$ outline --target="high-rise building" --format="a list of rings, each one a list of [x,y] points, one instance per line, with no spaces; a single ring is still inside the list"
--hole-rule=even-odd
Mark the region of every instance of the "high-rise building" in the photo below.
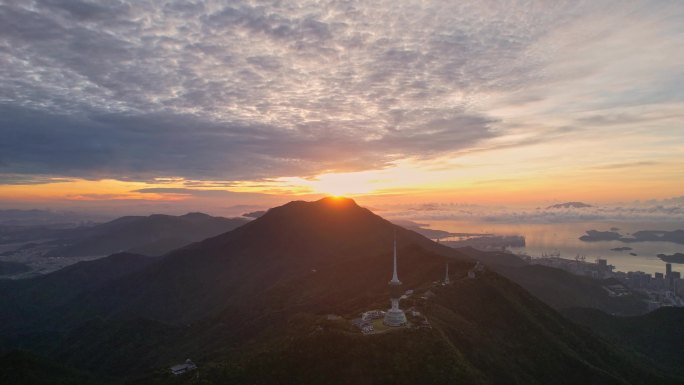
[[[397,327],[406,325],[407,319],[404,311],[399,308],[399,302],[401,294],[400,286],[403,284],[399,281],[397,271],[397,257],[396,234],[396,230],[395,228],[394,237],[393,266],[393,275],[391,280],[389,281],[390,291],[391,308],[386,313],[383,321],[386,326]]]
[[[669,289],[676,294],[678,290],[677,284],[678,284],[681,278],[681,276],[680,272],[671,272],[669,276]]]

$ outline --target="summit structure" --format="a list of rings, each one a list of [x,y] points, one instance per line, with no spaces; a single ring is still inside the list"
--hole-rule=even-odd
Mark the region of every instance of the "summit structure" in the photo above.
[[[390,291],[391,308],[386,313],[383,321],[386,326],[397,327],[406,325],[407,321],[404,311],[399,308],[399,302],[401,294],[401,281],[399,281],[397,271],[397,257],[396,234],[396,229],[394,233],[393,258],[393,275],[391,280],[389,281]]]
[[[394,232],[393,254],[393,275],[391,281],[388,283],[393,286],[398,286],[402,284],[400,280],[399,282],[397,271],[397,256],[396,235],[396,229]]]

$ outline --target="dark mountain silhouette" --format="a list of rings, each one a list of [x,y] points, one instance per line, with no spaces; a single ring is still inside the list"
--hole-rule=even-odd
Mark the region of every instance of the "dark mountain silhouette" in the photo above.
[[[106,284],[74,294],[65,302],[51,306],[41,315],[42,331],[37,324],[30,333],[5,335],[3,348],[26,348],[105,379],[120,379],[139,384],[206,383],[287,383],[310,384],[326,383],[413,384],[419,383],[504,384],[671,384],[681,383],[641,364],[629,354],[616,349],[572,323],[501,275],[487,270],[474,279],[465,278],[475,262],[463,252],[439,245],[413,232],[395,226],[348,199],[325,199],[315,202],[294,202],[269,210],[265,215],[235,230],[179,249],[129,274],[110,278]],[[346,321],[328,321],[325,314],[336,313],[350,320],[364,310],[389,307],[387,282],[391,275],[391,246],[395,230],[399,246],[399,275],[406,289],[434,292],[432,299],[407,298],[401,306],[416,306],[430,319],[432,329],[399,329],[386,334],[362,336]],[[191,356],[201,368],[190,376],[172,377],[166,368]],[[453,286],[432,285],[443,278],[445,261],[449,262]]]
[[[214,217],[200,213],[190,213],[182,216],[175,216],[158,214],[147,216],[127,216],[89,228],[85,228],[72,231],[71,236],[66,245],[51,251],[45,256],[52,257],[68,256],[73,257],[103,255],[126,251],[152,256],[158,256],[191,243],[217,235],[234,229],[248,222],[245,218],[230,218]]]
[[[139,273],[117,283],[117,287],[107,288],[84,295],[75,306],[75,313],[85,302],[95,315],[107,315],[115,313],[146,317],[166,322],[179,323],[193,321],[210,315],[223,307],[242,302],[245,297],[252,298],[290,279],[309,276],[315,272],[352,260],[374,257],[388,251],[396,228],[399,247],[411,244],[454,258],[465,258],[453,249],[435,243],[414,232],[400,228],[359,206],[353,200],[328,198],[315,202],[294,202],[269,210],[267,214],[231,232],[193,244],[169,254],[160,262]],[[61,314],[72,314],[71,309],[60,309]]]
[[[592,309],[577,308],[564,310],[563,314],[574,321],[589,328],[594,332],[616,345],[637,353],[641,359],[667,372],[684,376],[684,368],[681,364],[684,360],[684,350],[681,345],[684,340],[684,309],[672,307],[663,307],[645,315],[632,317],[617,317]]]
[[[242,214],[243,217],[250,218],[257,218],[265,214],[267,212],[264,210],[260,210],[256,211],[249,212]]]
[[[506,277],[521,286],[553,308],[558,309],[574,308],[578,307],[598,309],[613,314],[632,315],[645,314],[648,309],[640,294],[624,297],[610,297],[603,286],[607,285],[618,284],[617,280],[612,279],[600,280],[576,275],[561,269],[538,265],[530,265],[517,256],[509,253],[493,252],[484,252],[471,248],[462,248],[461,251],[474,259],[479,260]]]
[[[0,276],[7,275],[12,275],[29,271],[31,270],[29,266],[25,264],[19,262],[7,261],[0,261]]]
[[[0,306],[3,310],[0,314],[0,334],[13,334],[38,329],[42,329],[51,324],[45,317],[50,311],[68,303],[84,293],[103,287],[115,280],[143,269],[155,261],[155,258],[128,253],[119,253],[97,260],[80,262],[57,271],[46,275],[24,280],[0,280]]]
[[[678,383],[649,369],[622,352],[611,347],[565,319],[509,281],[494,273],[485,273],[476,279],[459,279],[451,286],[430,288],[436,294],[422,310],[431,320],[432,329],[405,330],[371,336],[352,333],[343,326],[301,313],[271,321],[282,326],[246,353],[218,363],[206,363],[198,377],[208,383],[251,383],[346,384],[350,383],[427,384],[622,384]],[[158,384],[170,383],[167,376],[149,376],[139,383]]]
[[[0,355],[0,383],[4,384],[23,385],[41,385],[48,384],[73,385],[96,384],[96,380],[90,376],[78,371],[59,364],[52,360],[38,356],[29,352],[23,351],[13,351]]]

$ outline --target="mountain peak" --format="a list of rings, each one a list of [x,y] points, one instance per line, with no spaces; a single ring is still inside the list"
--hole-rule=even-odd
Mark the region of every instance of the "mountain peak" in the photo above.
[[[359,207],[357,203],[353,199],[345,197],[339,196],[327,196],[313,203],[323,204],[328,206],[341,208],[344,207]]]
[[[327,197],[314,201],[292,201],[284,205],[272,208],[253,222],[262,225],[267,223],[276,224],[282,229],[292,230],[298,226],[305,225],[312,228],[308,229],[317,232],[334,224],[342,225],[343,222],[352,227],[361,226],[361,223],[381,223],[386,221],[357,204],[353,199],[340,197]]]
[[[358,205],[353,199],[349,198],[333,196],[328,196],[315,201],[304,201],[302,200],[292,201],[281,206],[275,207],[270,209],[258,219],[269,218],[280,215],[290,215],[325,214],[330,214],[334,212],[341,213],[350,213],[363,211],[368,214],[373,214],[367,210]]]

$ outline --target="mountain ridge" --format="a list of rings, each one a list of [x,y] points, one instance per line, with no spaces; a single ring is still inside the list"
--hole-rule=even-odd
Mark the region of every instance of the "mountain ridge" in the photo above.
[[[374,256],[391,248],[395,228],[399,247],[413,243],[451,258],[470,260],[456,250],[437,244],[414,232],[401,228],[350,201],[323,199],[315,202],[296,201],[270,210],[263,216],[234,230],[187,246],[168,254],[158,263],[126,278],[126,282],[117,282],[118,288],[103,288],[108,294],[100,291],[86,294],[79,300],[91,304],[95,314],[108,314],[118,312],[142,315],[164,322],[187,322],[207,316],[218,306],[239,302],[241,296],[259,293],[285,279],[305,275],[313,270],[325,268],[349,258],[365,255]],[[109,300],[102,303],[98,296],[105,296]],[[68,309],[59,309],[65,314],[73,313]],[[250,276],[250,283],[244,280],[243,276]],[[157,307],[149,304],[164,304]],[[106,308],[101,305],[106,302]]]
[[[189,213],[179,216],[160,214],[154,214],[147,216],[124,216],[111,221],[88,228],[73,230],[72,239],[65,245],[47,253],[45,257],[58,257],[65,256],[74,257],[100,255],[108,255],[119,252],[130,251],[136,252],[144,251],[147,256],[159,256],[182,246],[229,231],[247,223],[248,219],[215,217],[201,213]]]
[[[356,382],[379,384],[451,383],[543,385],[554,379],[556,384],[683,384],[639,363],[628,353],[613,347],[574,324],[506,278],[489,269],[467,278],[476,261],[462,251],[448,248],[395,225],[350,201],[328,200],[313,202],[295,202],[271,209],[262,217],[231,231],[176,250],[138,270],[117,277],[93,290],[86,290],[50,310],[42,319],[48,329],[8,337],[0,345],[4,349],[20,347],[53,357],[63,363],[105,378],[117,378],[125,382],[152,384],[179,384],[191,379],[168,375],[168,367],[191,356],[202,367],[192,378],[207,383],[286,383],[317,384],[323,377],[340,384]],[[410,296],[402,301],[403,309],[413,306],[428,318],[432,329],[397,329],[385,334],[363,336],[349,322],[364,310],[389,308],[388,282],[392,269],[392,244],[396,233],[398,244],[399,276],[405,287],[420,293],[432,292],[432,297]],[[451,285],[440,285],[448,262]],[[338,314],[338,321],[329,321],[326,314]]]

